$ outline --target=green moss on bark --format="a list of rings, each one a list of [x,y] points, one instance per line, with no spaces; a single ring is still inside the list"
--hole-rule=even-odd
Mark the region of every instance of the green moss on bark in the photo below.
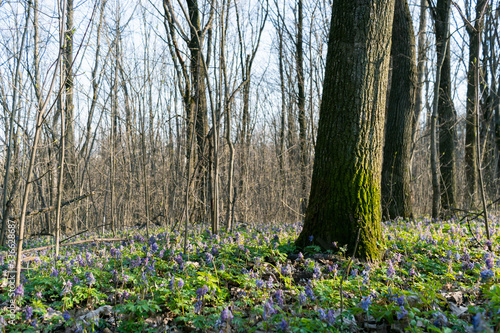
[[[359,243],[356,254],[357,258],[374,260],[379,257],[382,238],[381,222],[380,189],[385,102],[394,4],[389,0],[378,0],[369,2],[361,0],[334,0],[322,102],[321,107],[310,196],[303,230],[296,242],[299,247],[310,245],[309,236],[314,235],[314,243],[325,249],[332,249],[332,242],[337,242],[339,246],[347,245],[349,254],[353,253],[358,232],[360,230]]]

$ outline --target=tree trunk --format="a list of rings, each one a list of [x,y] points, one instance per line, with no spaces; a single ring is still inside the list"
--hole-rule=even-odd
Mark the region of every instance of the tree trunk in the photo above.
[[[21,64],[21,60],[28,31],[28,27],[30,16],[32,6],[30,2],[28,7],[24,30],[22,36],[20,48],[16,55],[16,63],[12,101],[12,106],[10,112],[9,123],[8,127],[7,150],[5,165],[5,171],[3,187],[2,214],[2,225],[0,235],[0,246],[4,246],[7,229],[8,219],[9,213],[12,207],[12,202],[9,202],[9,194],[8,190],[10,179],[10,173],[12,158],[12,154],[15,150],[16,144],[13,140],[17,105],[18,100],[17,95],[21,78],[20,68]],[[38,61],[38,41],[37,26],[35,37],[35,44],[37,44],[35,51],[35,61]],[[15,192],[13,189],[10,194],[10,198],[14,198]],[[36,9],[37,3],[35,3],[35,11]],[[36,25],[37,20],[35,20]]]
[[[51,79],[51,83],[46,95],[47,97],[41,106],[38,107],[35,127],[35,131],[27,171],[25,177],[24,191],[22,200],[21,215],[19,221],[19,239],[17,245],[16,268],[16,274],[15,283],[16,287],[20,285],[21,279],[22,252],[24,240],[24,233],[27,211],[27,207],[33,179],[32,180],[39,140],[43,123],[45,119],[45,112],[49,99],[54,87],[57,75],[57,70],[60,66],[62,56],[59,52],[55,67],[56,69]],[[64,22],[59,22],[59,48],[63,48],[63,37],[64,39],[63,30]],[[27,22],[29,19],[29,15],[30,11],[28,11],[28,15]],[[63,17],[60,21],[64,21]]]
[[[287,182],[286,179],[286,164],[287,160],[286,141],[285,135],[286,131],[286,99],[285,80],[284,76],[283,51],[283,32],[281,24],[277,24],[278,35],[279,41],[279,56],[278,54],[279,60],[280,86],[281,94],[281,106],[280,129],[280,147],[279,164],[281,184],[281,199],[284,206],[286,205]],[[285,217],[289,215],[286,213]]]
[[[333,241],[337,241],[339,246],[347,244],[349,253],[353,253],[359,229],[361,232],[355,257],[365,259],[375,259],[379,257],[382,242],[380,192],[385,104],[391,44],[392,22],[395,2],[387,0],[366,1],[362,0],[333,0],[332,15],[324,85],[315,151],[315,158],[309,202],[306,212],[304,227],[296,242],[301,247],[311,244],[311,235],[314,243],[325,249],[331,249]]]
[[[206,218],[204,209],[206,200],[205,195],[206,189],[207,171],[204,154],[205,139],[208,131],[207,106],[205,77],[205,73],[202,61],[202,43],[203,37],[201,33],[200,12],[198,6],[197,0],[186,0],[189,12],[190,28],[190,36],[191,40],[189,42],[191,79],[192,85],[191,108],[196,118],[196,125],[194,129],[196,134],[197,147],[196,151],[200,166],[200,171],[199,176],[195,185],[198,189],[200,203],[195,210],[196,215],[195,219],[200,221]]]
[[[480,46],[480,36],[483,26],[484,19],[482,14],[482,10],[487,0],[478,0],[476,7],[476,19],[474,27],[467,25],[467,30],[469,37],[469,66],[467,76],[467,80],[468,84],[467,89],[466,114],[465,156],[465,166],[466,184],[465,203],[470,208],[475,208],[477,204],[477,185],[478,179],[476,159],[476,142],[478,135],[476,132],[476,104],[479,99],[476,95],[477,91],[475,86],[476,84],[476,75],[478,75],[479,61],[478,57]]]
[[[303,36],[302,32],[303,28],[303,0],[298,0],[298,17],[297,30],[296,55],[297,69],[298,99],[297,103],[298,107],[299,137],[300,161],[300,180],[301,184],[300,203],[300,213],[304,215],[307,205],[306,195],[307,183],[307,176],[306,171],[307,157],[306,126],[305,101],[304,82],[303,57]]]
[[[424,83],[424,79],[425,65],[427,58],[426,28],[427,14],[427,0],[421,0],[420,7],[421,5],[420,12],[419,26],[418,37],[418,48],[417,71],[417,83],[415,99],[415,110],[413,118],[412,127],[412,146],[416,140],[416,133],[418,133],[419,125],[418,120],[419,122],[420,115],[423,108],[422,97],[422,90]]]
[[[456,181],[455,176],[456,172],[455,161],[455,136],[456,114],[451,96],[451,77],[450,46],[446,47],[449,37],[449,21],[451,0],[438,0],[435,12],[436,48],[439,60],[442,56],[441,76],[439,84],[438,116],[439,128],[439,157],[441,177],[441,204],[443,209],[448,210],[452,207],[456,207]]]
[[[64,106],[65,118],[65,134],[64,138],[65,142],[65,160],[66,168],[63,186],[65,195],[69,197],[75,196],[76,180],[76,161],[75,150],[74,127],[74,106],[73,97],[74,77],[72,68],[73,66],[73,38],[74,34],[73,13],[73,0],[66,0],[66,26],[63,64],[64,66],[64,86],[65,102]],[[64,228],[73,232],[77,233],[77,215],[70,211],[65,218]]]
[[[416,75],[415,52],[415,40],[410,11],[406,0],[396,0],[393,25],[392,46],[391,54],[393,67],[392,71],[392,85],[389,98],[385,134],[384,157],[382,168],[382,201],[384,217],[390,219],[397,217],[409,218],[412,214],[410,176],[410,171],[412,136],[412,123],[414,118],[415,106]]]

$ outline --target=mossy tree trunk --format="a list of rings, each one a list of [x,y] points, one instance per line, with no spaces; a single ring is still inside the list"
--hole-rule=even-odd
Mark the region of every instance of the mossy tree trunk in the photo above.
[[[384,157],[382,169],[382,205],[384,218],[392,219],[398,217],[408,218],[412,215],[410,173],[412,134],[412,123],[414,118],[415,108],[416,76],[415,40],[410,12],[407,0],[396,0],[395,3],[392,40],[392,80],[393,84],[390,91],[388,106],[385,134]]]
[[[347,245],[350,254],[354,249],[358,232],[361,229],[356,256],[363,259],[375,259],[379,257],[380,245],[383,241],[381,226],[381,193],[380,189],[381,175],[384,116],[391,41],[394,2],[387,0],[333,0],[332,15],[322,101],[321,105],[310,198],[306,212],[304,227],[296,242],[300,248],[311,244],[310,236],[314,236],[312,242],[326,249],[332,248],[332,242],[337,241],[339,246]]]

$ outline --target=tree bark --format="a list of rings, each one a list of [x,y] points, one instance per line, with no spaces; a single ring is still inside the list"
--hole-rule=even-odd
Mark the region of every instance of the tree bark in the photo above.
[[[399,217],[409,218],[412,214],[410,176],[411,151],[412,139],[412,123],[414,118],[415,108],[416,75],[415,52],[415,40],[410,11],[406,0],[396,0],[395,3],[391,52],[393,65],[392,74],[392,85],[389,96],[386,127],[385,132],[384,158],[382,168],[382,198],[383,214],[385,218],[392,219]]]
[[[18,100],[17,95],[19,88],[18,86],[21,79],[20,66],[26,38],[28,31],[28,27],[32,5],[30,0],[27,11],[25,25],[22,36],[20,48],[16,56],[16,64],[12,101],[12,106],[10,112],[8,131],[7,145],[8,145],[5,164],[5,171],[3,187],[2,214],[2,225],[0,235],[0,246],[4,246],[9,214],[12,207],[12,202],[9,202],[9,194],[8,187],[10,180],[10,173],[12,157],[12,153],[14,152],[16,145],[15,141],[13,140],[17,105]],[[16,191],[11,191],[10,198],[14,197]],[[38,61],[38,54],[35,52],[35,61]],[[37,44],[37,39],[38,35],[35,33],[35,43]],[[37,3],[35,3],[35,11],[36,9]],[[39,50],[36,46],[35,51]],[[4,107],[7,108],[6,104]],[[36,27],[36,32],[38,32]]]
[[[423,108],[422,97],[422,89],[424,85],[424,79],[425,65],[427,58],[426,28],[427,16],[427,0],[421,0],[420,5],[421,6],[420,11],[419,25],[418,38],[418,48],[417,71],[417,84],[415,96],[415,110],[412,125],[412,144],[414,144],[416,140],[416,133],[418,132],[419,126],[418,122]]]
[[[208,111],[206,94],[205,73],[204,67],[202,63],[202,41],[204,37],[201,32],[200,13],[197,0],[186,0],[189,14],[190,28],[190,40],[188,44],[190,52],[190,66],[192,87],[190,103],[191,111],[196,119],[196,125],[194,129],[196,136],[197,147],[196,152],[200,167],[200,172],[194,188],[198,188],[199,198],[201,205],[195,208],[196,220],[201,221],[205,219],[205,212],[203,207],[207,206],[205,203],[206,199],[205,194],[206,190],[207,170],[205,159],[205,141],[208,131],[208,120],[207,115]]]
[[[63,40],[64,36],[63,31],[64,22],[60,21],[59,30],[59,51],[54,73],[52,77],[50,86],[47,93],[47,97],[44,101],[42,105],[38,107],[35,127],[35,131],[25,181],[24,190],[22,201],[21,214],[19,222],[19,239],[17,245],[16,268],[16,274],[15,283],[16,287],[19,286],[21,278],[22,250],[23,248],[25,226],[27,211],[27,207],[32,184],[33,182],[32,178],[34,169],[39,140],[43,123],[45,119],[45,112],[49,99],[54,87],[57,75],[57,70],[59,69],[62,59]],[[64,21],[64,9],[63,10],[63,15],[60,16],[62,21]]]
[[[478,135],[476,132],[476,104],[479,99],[476,95],[478,90],[476,87],[476,75],[478,75],[479,64],[480,34],[482,32],[484,20],[482,13],[486,0],[478,0],[476,7],[476,18],[474,27],[467,25],[467,30],[469,37],[469,66],[467,76],[467,80],[468,84],[467,89],[466,114],[465,156],[465,167],[466,183],[465,204],[470,208],[475,208],[477,204],[477,190],[478,178],[476,158],[476,142]]]
[[[73,97],[74,85],[73,62],[73,43],[74,29],[73,16],[74,8],[73,0],[66,0],[66,26],[63,57],[64,77],[64,89],[65,101],[64,105],[65,121],[65,134],[64,138],[65,142],[65,171],[63,187],[65,195],[72,197],[76,192],[77,185],[75,181],[77,168],[76,167],[75,144],[74,131],[74,106]],[[77,221],[78,221],[77,215],[70,211],[65,218],[64,228],[69,229],[73,229],[74,233],[78,231]]]
[[[298,12],[297,35],[296,49],[297,75],[298,95],[297,99],[299,130],[299,142],[300,156],[299,160],[300,166],[300,180],[301,184],[300,203],[300,213],[304,215],[307,205],[306,193],[307,185],[307,172],[306,174],[307,156],[306,125],[305,102],[304,80],[303,57],[303,36],[302,32],[303,28],[303,0],[298,0]]]
[[[451,75],[450,46],[446,47],[449,37],[449,21],[451,0],[438,0],[435,12],[436,49],[438,55],[438,59],[442,59],[441,74],[439,85],[438,114],[439,130],[439,157],[441,177],[441,204],[443,209],[448,210],[452,207],[456,207],[456,179],[455,152],[456,114],[451,95]]]
[[[382,242],[380,189],[382,160],[384,115],[391,43],[392,23],[395,2],[387,0],[334,0],[332,6],[332,16],[323,93],[315,152],[315,158],[309,202],[306,212],[304,227],[295,244],[301,247],[311,244],[310,240],[326,249],[332,248],[332,242],[337,241],[339,246],[346,244],[351,254],[354,249],[358,232],[361,229],[358,247],[355,256],[362,259],[375,259],[379,257]]]

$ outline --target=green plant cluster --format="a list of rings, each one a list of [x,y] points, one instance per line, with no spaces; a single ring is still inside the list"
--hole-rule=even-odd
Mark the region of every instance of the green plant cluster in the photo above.
[[[497,332],[500,326],[499,245],[498,220],[492,216],[491,244],[494,251],[489,253],[481,221],[468,225],[457,220],[437,221],[428,219],[387,221],[383,225],[386,248],[384,258],[376,262],[362,262],[350,256],[343,244],[335,244],[338,250],[319,254],[320,248],[313,245],[314,234],[310,236],[311,244],[299,254],[293,243],[302,228],[301,223],[236,227],[234,232],[216,235],[199,225],[189,231],[186,253],[179,232],[157,227],[147,237],[144,230],[130,229],[121,232],[120,236],[129,239],[123,242],[92,243],[63,247],[59,257],[55,258],[52,250],[37,251],[23,272],[22,284],[16,291],[16,309],[15,326],[6,322],[7,307],[0,308],[0,332],[55,332],[69,329],[79,332],[164,332],[169,330],[211,332],[360,332],[383,331],[434,332]],[[49,245],[49,238],[28,241],[28,248]],[[6,305],[7,295],[2,291],[0,301]],[[1,269],[6,269],[5,257],[0,257]],[[84,234],[79,239],[87,239],[98,235]]]

